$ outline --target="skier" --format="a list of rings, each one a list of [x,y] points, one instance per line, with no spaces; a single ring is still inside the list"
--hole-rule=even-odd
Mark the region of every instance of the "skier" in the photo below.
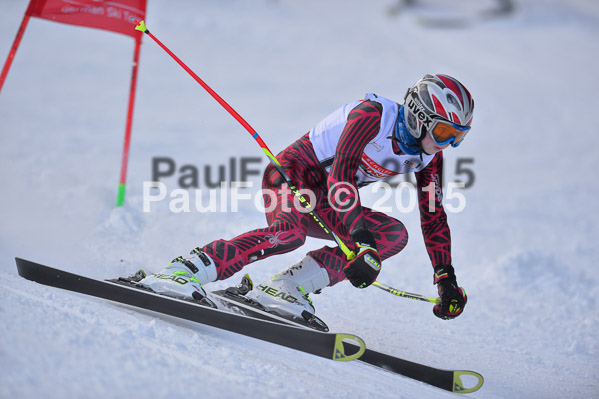
[[[450,233],[442,203],[442,151],[449,146],[457,147],[469,131],[472,120],[474,103],[468,90],[457,80],[447,75],[427,74],[406,92],[403,105],[374,94],[367,94],[365,99],[346,104],[328,116],[278,155],[277,159],[298,188],[311,191],[316,199],[314,210],[357,255],[350,261],[338,246],[309,251],[303,259],[283,272],[255,287],[243,279],[237,290],[246,297],[279,314],[303,318],[316,312],[308,294],[336,284],[347,278],[354,287],[364,288],[376,281],[383,261],[400,252],[407,245],[408,233],[401,222],[383,213],[361,206],[357,188],[397,174],[415,172],[422,229],[427,251],[432,263],[441,303],[434,306],[433,313],[441,319],[453,319],[461,314],[467,301],[466,293],[457,283],[452,263]],[[262,184],[268,227],[253,230],[229,240],[219,239],[191,251],[191,256],[177,258],[162,271],[145,277],[140,283],[158,293],[179,297],[202,298],[206,295],[203,284],[230,277],[250,263],[299,248],[308,236],[326,239],[331,239],[309,214],[294,206],[294,198],[280,174],[271,163],[265,170]],[[383,167],[384,160],[392,157],[397,160],[392,167]],[[434,206],[430,208],[429,195],[434,195]]]

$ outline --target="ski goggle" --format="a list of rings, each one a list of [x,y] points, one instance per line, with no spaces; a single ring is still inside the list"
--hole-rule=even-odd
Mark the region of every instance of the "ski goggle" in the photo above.
[[[466,135],[472,127],[459,125],[449,121],[437,118],[433,120],[432,126],[427,130],[434,142],[438,145],[444,145],[450,143],[452,147],[458,147]]]

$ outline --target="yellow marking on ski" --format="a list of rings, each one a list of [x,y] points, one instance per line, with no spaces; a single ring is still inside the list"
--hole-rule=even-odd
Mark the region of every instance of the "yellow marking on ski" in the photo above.
[[[336,334],[335,342],[334,351],[332,359],[338,361],[351,361],[357,359],[363,355],[366,349],[365,342],[359,337],[354,335],[346,334]],[[343,341],[345,339],[356,341],[358,343],[360,348],[358,352],[352,355],[346,355],[344,350]]]
[[[453,392],[458,393],[471,393],[476,391],[481,388],[484,382],[483,376],[478,373],[470,371],[453,371]],[[476,377],[478,379],[478,383],[474,387],[470,388],[465,388],[461,379],[461,375],[468,375]]]

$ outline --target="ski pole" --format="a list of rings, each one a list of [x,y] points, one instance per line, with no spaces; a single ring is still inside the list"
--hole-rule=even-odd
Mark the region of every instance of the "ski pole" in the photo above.
[[[183,68],[191,76],[222,106],[249,132],[262,149],[277,170],[282,176],[288,185],[291,191],[299,200],[306,209],[310,209],[310,204],[295,186],[279,162],[259,135],[254,128],[208,85],[147,29],[144,21],[138,21],[133,18],[131,18],[137,25],[135,29],[145,33],[153,40]],[[320,218],[316,213],[310,210],[309,213],[325,232],[330,235],[337,243],[346,256],[349,261],[355,258],[355,253],[349,249],[345,243],[338,237],[325,221]],[[378,282],[373,283],[373,285],[395,295],[428,302],[437,303],[437,299],[409,293],[395,289]]]
[[[395,289],[382,283],[375,281],[372,285],[380,289],[390,293],[397,296],[416,300],[428,302],[436,304],[440,303],[441,299],[437,298],[429,297],[418,294],[411,293]]]
[[[288,185],[291,191],[299,200],[306,209],[310,209],[310,205],[307,200],[295,186],[279,162],[259,135],[251,125],[242,117],[221,97],[171,51],[150,32],[145,25],[144,21],[138,21],[133,18],[131,18],[137,25],[135,29],[145,33],[153,40],[183,68],[191,76],[222,106],[248,131],[259,145]],[[320,218],[316,213],[311,210],[308,212],[327,234],[332,236],[346,256],[349,261],[355,258],[355,253],[349,249],[345,243],[338,237],[325,221]],[[409,293],[392,288],[379,282],[375,282],[373,285],[392,294],[412,299],[437,303],[437,299]]]
[[[349,249],[345,243],[339,238],[323,219],[320,218],[314,211],[310,210],[310,205],[308,201],[295,186],[279,162],[253,127],[244,119],[223,99],[171,51],[150,32],[145,25],[144,21],[138,21],[131,17],[131,19],[138,25],[134,28],[148,35],[153,40],[166,52],[189,74],[224,108],[246,129],[259,145],[288,185],[290,190],[306,209],[313,218],[324,230],[328,234],[336,241],[348,260],[355,258],[355,253]]]

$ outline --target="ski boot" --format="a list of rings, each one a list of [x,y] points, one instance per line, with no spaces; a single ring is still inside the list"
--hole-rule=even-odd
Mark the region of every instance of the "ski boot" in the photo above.
[[[205,284],[216,280],[217,276],[217,271],[214,261],[198,247],[191,251],[191,256],[184,258],[181,256],[175,259],[160,272],[151,274],[140,280],[138,284],[151,290],[156,293],[183,299],[194,299],[201,302],[208,301],[210,306],[216,307],[208,298],[202,284]]]
[[[248,286],[243,282],[236,287],[232,287],[240,292],[247,291],[244,295],[246,300],[259,305],[267,312],[277,314],[292,320],[298,321],[311,327],[323,330],[329,330],[325,323],[315,316],[315,308],[308,293],[319,293],[321,289],[327,286],[330,282],[327,271],[323,268],[311,257],[307,256],[283,272],[256,286]]]

